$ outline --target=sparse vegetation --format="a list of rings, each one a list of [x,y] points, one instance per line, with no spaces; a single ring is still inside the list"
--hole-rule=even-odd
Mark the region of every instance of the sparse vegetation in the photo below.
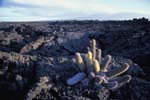
[[[74,76],[68,79],[67,82],[68,85],[74,85],[80,82],[83,86],[85,85],[89,86],[91,82],[94,82],[95,85],[99,87],[101,87],[103,86],[109,89],[114,90],[120,87],[124,84],[130,81],[131,80],[131,76],[130,75],[126,75],[118,77],[120,75],[126,71],[128,70],[129,66],[126,62],[124,65],[117,67],[116,68],[114,64],[111,64],[111,59],[113,58],[109,55],[108,55],[104,58],[101,57],[101,49],[98,49],[96,46],[96,40],[92,39],[91,44],[91,48],[88,47],[88,52],[89,53],[85,54],[76,53],[76,63],[79,70],[79,73],[78,73]],[[108,68],[110,67],[115,67],[113,68]]]

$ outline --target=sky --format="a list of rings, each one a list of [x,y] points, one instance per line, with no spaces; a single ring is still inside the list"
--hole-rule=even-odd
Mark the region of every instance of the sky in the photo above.
[[[0,22],[7,21],[40,21],[67,20],[128,20],[128,19],[145,17],[149,19],[150,19],[150,0],[0,0]]]

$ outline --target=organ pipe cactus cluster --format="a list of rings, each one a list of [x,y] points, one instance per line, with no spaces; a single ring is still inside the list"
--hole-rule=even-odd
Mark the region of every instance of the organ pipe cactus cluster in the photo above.
[[[118,76],[120,75],[126,71],[127,71],[129,67],[128,63],[126,63],[123,65],[119,67],[110,69],[111,65],[111,63],[110,65],[112,59],[111,55],[108,55],[105,57],[103,59],[101,55],[102,53],[101,49],[96,48],[96,41],[93,39],[94,40],[90,41],[90,47],[88,47],[88,52],[85,54],[76,53],[75,58],[76,63],[79,70],[79,72],[75,75],[67,80],[67,84],[70,85],[74,85],[78,83],[80,83],[85,86],[87,86],[92,82],[94,82],[95,85],[100,87],[103,86],[107,88],[112,90],[116,89],[120,87],[124,84],[130,81],[131,80],[131,76],[129,75]]]

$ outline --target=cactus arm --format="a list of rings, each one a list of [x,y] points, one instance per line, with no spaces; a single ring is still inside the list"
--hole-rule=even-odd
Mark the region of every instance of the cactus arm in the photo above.
[[[118,88],[122,87],[124,84],[130,82],[132,78],[130,75],[127,75],[123,76],[119,79],[121,80],[118,80],[119,85]]]
[[[96,57],[96,40],[94,39],[92,39],[92,45],[91,43],[92,49],[92,51],[93,59],[97,58]]]
[[[100,67],[99,63],[95,58],[93,61],[94,72],[96,72],[96,73],[100,71]]]
[[[101,84],[103,82],[103,78],[99,75],[96,75],[95,78],[95,84]]]
[[[90,47],[87,47],[87,51],[90,52],[91,52],[91,51]]]
[[[109,55],[107,55],[104,59],[101,65],[102,67],[102,71],[105,72],[106,72],[110,62],[111,62],[112,57]]]
[[[72,58],[71,61],[73,65],[75,65],[74,69],[75,68],[79,73],[80,71],[79,67],[76,67],[76,65],[77,63],[75,58]]]
[[[87,66],[87,67],[91,67],[92,63],[92,54],[93,53],[89,52],[86,54]]]
[[[100,64],[101,62],[101,56],[102,52],[101,49],[97,49],[97,57],[96,58],[99,62]]]
[[[125,75],[121,77],[116,77],[114,80],[118,82],[118,87],[117,87],[114,89],[112,90],[115,90],[121,87],[126,83],[130,82],[132,78],[130,75]]]
[[[126,63],[121,67],[120,67],[113,69],[110,71],[106,73],[107,77],[111,78],[119,75],[123,73],[128,70],[129,66],[128,63]]]
[[[79,66],[80,71],[85,71],[85,65],[81,56],[80,53],[76,53],[76,61],[78,68]]]
[[[94,72],[90,72],[88,75],[89,80],[93,80],[95,77],[95,73]]]
[[[86,55],[86,61],[87,71],[88,73],[92,71],[93,69],[92,68],[92,64],[93,60],[92,59],[92,53],[89,51]]]
[[[121,77],[119,77],[115,80],[120,84],[123,84],[131,81],[131,76],[129,75],[125,75]]]
[[[67,82],[68,85],[75,85],[76,84],[86,77],[86,74],[83,72],[79,72],[81,73],[78,73],[74,76],[68,79]]]
[[[118,82],[116,81],[112,82],[104,83],[102,84],[108,89],[114,90],[115,89],[118,87]]]
[[[88,86],[90,81],[88,78],[86,78],[82,80],[81,83],[83,86]]]

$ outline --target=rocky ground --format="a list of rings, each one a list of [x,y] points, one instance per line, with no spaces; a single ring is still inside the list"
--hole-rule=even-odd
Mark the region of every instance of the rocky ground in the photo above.
[[[31,100],[73,100],[107,100],[111,99],[114,100],[148,100],[150,97],[149,92],[150,94],[150,22],[146,20],[132,20],[128,21],[73,21],[51,22],[44,22],[10,23],[0,23],[0,98],[4,98],[1,100],[20,100],[24,99]],[[110,53],[113,57],[113,60],[115,64],[129,63],[130,67],[126,73],[132,75],[132,81],[120,88],[114,91],[107,90],[105,87],[100,89],[93,86],[87,87],[81,87],[80,85],[70,86],[66,85],[66,80],[77,72],[76,67],[72,60],[76,52],[80,52],[84,53],[87,52],[86,48],[89,44],[89,40],[94,39],[98,42],[97,46],[102,49],[103,53],[102,57]]]

